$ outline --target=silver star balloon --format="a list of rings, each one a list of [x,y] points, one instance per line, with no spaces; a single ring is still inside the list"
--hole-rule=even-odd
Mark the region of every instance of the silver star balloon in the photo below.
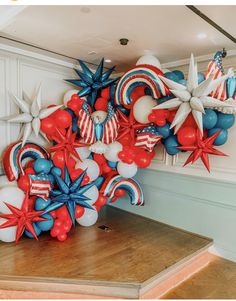
[[[41,123],[41,119],[46,118],[62,106],[63,105],[59,105],[48,108],[41,108],[41,85],[40,85],[37,92],[32,102],[24,92],[23,97],[25,99],[21,99],[14,95],[10,94],[14,102],[19,108],[21,112],[19,114],[12,116],[1,117],[0,120],[6,121],[10,123],[19,123],[23,125],[20,132],[20,138],[22,138],[22,145],[24,145],[29,137],[33,131],[37,137],[40,133],[45,139],[45,137],[40,130]]]
[[[192,53],[190,60],[189,68],[188,77],[186,86],[175,82],[162,76],[159,76],[164,83],[170,88],[170,90],[176,97],[161,104],[153,108],[153,110],[160,109],[173,109],[178,108],[174,119],[171,125],[171,128],[175,127],[175,133],[179,130],[182,124],[191,112],[201,133],[203,133],[203,129],[202,114],[205,114],[204,108],[212,108],[217,109],[219,108],[231,106],[231,105],[216,99],[208,96],[217,87],[230,76],[232,75],[232,70],[230,69],[227,75],[214,79],[210,77],[199,84],[198,83],[198,75],[197,66],[194,62],[194,58]]]

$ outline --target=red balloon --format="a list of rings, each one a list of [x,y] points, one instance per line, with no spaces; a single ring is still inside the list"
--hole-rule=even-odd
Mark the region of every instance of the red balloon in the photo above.
[[[62,222],[63,224],[62,220],[65,220],[69,218],[69,214],[67,209],[65,205],[63,205],[63,206],[57,209],[56,212],[57,212],[57,216],[59,219],[55,221],[54,225],[57,226],[61,226]],[[57,223],[59,224],[56,224]]]
[[[80,184],[83,186],[89,183],[90,181],[90,177],[86,174],[83,179],[82,183]]]
[[[54,152],[56,153],[54,154],[52,159],[55,166],[60,168],[64,168],[65,162],[65,156],[63,151],[56,151],[58,152]]]
[[[140,154],[136,155],[135,162],[138,167],[142,168],[146,168],[150,165],[151,161],[151,159],[149,155],[147,154],[145,153],[147,152],[141,152],[143,153],[138,153]]]
[[[106,163],[106,160],[104,156],[105,155],[99,154],[94,153],[93,156],[94,160],[99,164],[103,164]]]
[[[55,115],[55,121],[58,126],[58,127],[63,128],[64,128],[64,129],[69,127],[72,123],[72,117],[69,112],[68,112],[64,110],[58,110]]]
[[[75,217],[76,219],[82,217],[85,211],[84,207],[82,207],[78,205],[76,205],[75,213]]]
[[[148,116],[148,120],[153,123],[155,123],[157,118],[156,119],[156,115],[154,113],[150,113]]]
[[[197,125],[193,117],[192,113],[190,113],[182,125],[183,129],[185,127],[190,127],[197,128]]]
[[[95,110],[99,110],[104,111],[106,112],[108,108],[108,99],[100,97],[100,98],[97,99],[95,103]]]
[[[60,241],[65,241],[67,238],[67,234],[65,233],[59,233],[61,234],[57,235],[57,239]]]
[[[105,205],[106,205],[107,199],[108,201],[108,197],[103,195],[104,194],[99,194],[99,196],[97,200],[94,205],[100,207],[101,207]]]
[[[105,173],[106,174],[112,171],[112,168],[106,163],[104,163],[101,168],[102,170],[102,174]]]
[[[123,197],[126,193],[127,192],[123,189],[117,189],[114,194],[116,197]]]
[[[161,127],[165,125],[166,123],[166,119],[163,117],[159,117],[161,118],[157,118],[155,122],[157,126],[160,126]]]
[[[77,116],[79,111],[79,109],[80,111],[84,102],[84,100],[80,98],[77,94],[73,94],[71,98],[72,99],[67,102],[67,107],[71,109]]]
[[[176,114],[176,110],[171,110],[173,111],[169,111],[169,117],[167,118],[168,122],[172,123],[174,119]]]
[[[181,127],[177,133],[177,139],[180,144],[185,146],[192,145],[196,142],[196,129],[192,127]]]
[[[57,216],[55,209],[53,212],[52,210],[49,214],[55,219]]]
[[[118,157],[121,161],[125,160],[126,156],[126,152],[125,151],[121,151],[118,153]]]
[[[119,141],[117,142],[119,142],[124,146],[129,146],[131,143],[131,136],[128,134],[126,135],[121,138],[116,139]]]
[[[101,90],[101,97],[108,100],[110,99],[110,87],[108,87]]]
[[[50,232],[50,235],[53,237],[58,237],[56,236],[60,234],[60,229],[57,227],[53,227]]]
[[[19,188],[24,191],[25,191],[25,192],[30,190],[30,180],[28,175],[21,175],[18,180],[18,184],[17,182]]]
[[[34,170],[33,167],[27,167],[24,171],[26,175],[31,174],[33,174],[34,176],[35,172]]]
[[[56,126],[55,122],[52,117],[48,117],[41,120],[41,127],[40,127],[42,131],[43,132],[48,135],[52,135],[54,134],[56,130]]]
[[[137,101],[139,98],[145,95],[145,86],[139,86],[134,89],[133,90],[131,93],[130,97],[132,101],[133,102]]]
[[[73,100],[77,101],[81,99],[78,94],[74,93],[76,94],[74,94],[71,96],[71,100]]]

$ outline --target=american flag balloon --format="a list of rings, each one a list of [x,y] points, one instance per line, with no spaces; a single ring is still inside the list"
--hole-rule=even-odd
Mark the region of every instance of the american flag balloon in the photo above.
[[[88,104],[84,103],[79,113],[78,124],[78,125],[80,129],[80,134],[82,138],[83,138],[85,143],[87,143],[91,145],[95,143],[96,141],[100,141],[104,143],[105,144],[109,144],[113,142],[116,138],[118,134],[119,125],[118,120],[118,114],[114,109],[110,103],[108,103],[108,107],[107,116],[103,123],[97,123],[97,124],[92,120],[90,112],[88,108]],[[102,130],[97,131],[96,127],[98,127]]]
[[[137,134],[135,145],[135,146],[144,148],[151,152],[155,146],[161,139],[162,137],[156,129],[156,127],[152,125],[149,126],[144,128],[145,129],[137,130],[136,134]]]
[[[46,174],[41,174],[37,175],[29,175],[30,181],[30,194],[39,196],[45,199],[48,199],[49,194],[52,188],[52,184],[48,175]]]
[[[215,55],[213,60],[208,64],[208,69],[206,74],[206,78],[207,80],[210,76],[214,79],[216,79],[224,75],[224,70],[222,64],[222,58],[223,54],[222,51],[218,51]],[[221,100],[225,100],[227,99],[226,86],[226,82],[224,81],[209,95],[217,99]]]

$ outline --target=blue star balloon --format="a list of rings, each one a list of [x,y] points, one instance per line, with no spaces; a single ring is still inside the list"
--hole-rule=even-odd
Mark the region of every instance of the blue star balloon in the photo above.
[[[60,177],[58,175],[54,175],[58,186],[58,190],[51,190],[50,195],[52,202],[45,210],[45,213],[48,213],[65,205],[66,205],[68,211],[73,225],[75,225],[75,209],[76,205],[91,209],[95,209],[86,202],[90,199],[83,194],[92,187],[94,183],[89,184],[81,187],[82,182],[86,173],[85,169],[80,176],[74,181],[71,180],[67,167],[65,167],[64,180]]]
[[[79,80],[71,79],[67,79],[66,81],[71,83],[76,86],[82,88],[78,94],[78,95],[82,97],[85,96],[89,96],[89,101],[91,106],[93,107],[100,89],[105,88],[111,85],[115,82],[116,82],[118,78],[109,79],[110,75],[114,71],[115,67],[115,66],[111,68],[104,72],[103,71],[104,60],[103,58],[94,74],[83,61],[79,60],[78,59],[82,71],[78,70],[79,69],[74,69],[80,78]]]

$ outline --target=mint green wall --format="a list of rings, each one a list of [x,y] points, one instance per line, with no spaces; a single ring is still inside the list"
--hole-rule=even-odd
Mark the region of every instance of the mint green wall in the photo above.
[[[118,200],[113,206],[141,215],[196,233],[213,238],[215,243],[214,247],[212,251],[222,256],[236,261],[236,184],[192,176],[151,170],[141,170],[136,178],[141,182],[145,196],[145,206],[141,207],[130,206],[129,199]]]

